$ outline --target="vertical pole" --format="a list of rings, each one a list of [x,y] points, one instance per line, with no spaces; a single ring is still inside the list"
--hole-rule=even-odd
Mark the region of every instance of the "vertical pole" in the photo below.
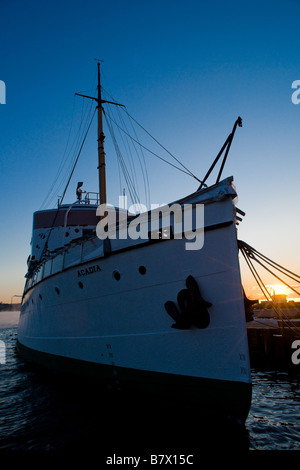
[[[106,171],[105,162],[104,141],[105,137],[103,131],[103,122],[101,100],[101,96],[100,73],[100,62],[97,63],[98,69],[98,94],[97,101],[98,107],[97,105],[98,113],[98,160],[99,182],[100,204],[106,204],[107,200],[106,191]]]
[[[221,175],[223,171],[223,170],[227,157],[236,129],[237,126],[242,127],[242,120],[239,116],[235,123],[231,134],[228,137],[228,141],[227,148],[225,152],[221,166],[219,172],[216,182],[216,184],[218,184],[220,180]]]

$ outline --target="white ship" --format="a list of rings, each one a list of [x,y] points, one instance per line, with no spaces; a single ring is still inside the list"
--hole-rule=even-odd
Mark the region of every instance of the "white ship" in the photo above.
[[[245,421],[251,404],[251,381],[244,301],[238,255],[236,193],[231,177],[219,180],[237,125],[241,125],[241,118],[237,120],[231,133],[198,190],[168,206],[132,216],[125,210],[106,206],[105,160],[102,118],[102,104],[108,102],[101,99],[100,66],[98,62],[98,92],[95,98],[98,112],[98,147],[100,196],[91,194],[69,205],[60,203],[57,208],[35,212],[33,219],[32,250],[29,261],[18,329],[18,350],[26,359],[57,370],[86,375],[91,375],[113,387],[123,390],[146,391],[158,396],[171,397],[200,410]],[[206,187],[205,181],[224,151],[225,153],[217,180],[212,186]],[[108,210],[106,214],[98,209],[99,203]],[[191,221],[192,226],[183,225]]]

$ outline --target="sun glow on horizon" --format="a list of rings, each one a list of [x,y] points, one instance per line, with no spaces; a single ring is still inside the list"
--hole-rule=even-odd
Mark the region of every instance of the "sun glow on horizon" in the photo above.
[[[269,291],[271,295],[284,295],[288,296],[292,294],[293,292],[291,289],[283,284],[275,284],[267,286],[268,290]]]
[[[300,292],[300,285],[295,285],[291,286],[296,290],[294,291],[283,284],[266,284],[265,286],[270,298],[274,295],[282,295],[286,296],[288,302],[292,300],[296,301],[300,301],[300,295],[297,296],[297,294],[295,291]],[[266,298],[258,286],[251,285],[247,284],[246,289],[245,288],[247,297],[251,300],[256,300],[260,301],[262,300],[266,300]]]

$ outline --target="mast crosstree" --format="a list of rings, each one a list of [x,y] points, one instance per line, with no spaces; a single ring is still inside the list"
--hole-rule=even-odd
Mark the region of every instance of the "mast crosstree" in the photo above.
[[[106,168],[105,157],[104,144],[105,136],[103,130],[103,117],[102,113],[103,111],[102,104],[107,103],[119,106],[125,107],[124,105],[111,101],[103,100],[101,96],[101,85],[100,66],[100,62],[104,62],[99,60],[98,60],[97,64],[98,72],[97,97],[93,97],[77,93],[74,93],[78,96],[94,100],[97,104],[98,118],[98,164],[99,184],[100,204],[107,204],[106,179]]]

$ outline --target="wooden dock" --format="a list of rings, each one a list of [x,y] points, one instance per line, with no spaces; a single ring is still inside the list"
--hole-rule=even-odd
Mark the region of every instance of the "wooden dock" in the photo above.
[[[291,321],[280,321],[269,319],[255,319],[247,323],[247,330],[250,358],[251,367],[269,367],[289,370],[298,368],[300,373],[300,365],[293,363],[292,356],[296,349],[292,347],[295,340],[300,340],[300,326]]]

